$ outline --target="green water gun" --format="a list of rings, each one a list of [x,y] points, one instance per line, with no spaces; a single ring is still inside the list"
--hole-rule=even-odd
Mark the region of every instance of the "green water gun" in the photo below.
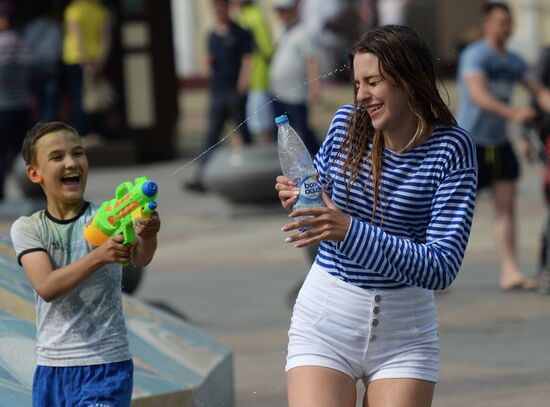
[[[134,184],[128,181],[121,183],[116,189],[115,194],[115,198],[102,203],[89,225],[84,228],[84,235],[86,240],[94,246],[99,246],[112,236],[120,234],[124,236],[124,244],[134,244],[135,238],[133,223],[134,219],[138,217],[148,217],[157,208],[157,204],[155,200],[158,194],[158,188],[157,183],[149,180],[145,177],[137,177]]]

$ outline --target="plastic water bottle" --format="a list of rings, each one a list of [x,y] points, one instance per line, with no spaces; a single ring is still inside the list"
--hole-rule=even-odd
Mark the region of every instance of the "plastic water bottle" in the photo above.
[[[278,127],[278,151],[280,164],[283,174],[293,181],[295,185],[299,188],[299,193],[297,201],[293,207],[294,210],[312,207],[324,207],[325,205],[321,195],[321,189],[318,183],[316,173],[311,156],[303,142],[296,132],[290,125],[286,114],[276,118],[275,122]],[[309,217],[298,217],[297,221],[308,218]],[[302,231],[308,229],[302,227]]]

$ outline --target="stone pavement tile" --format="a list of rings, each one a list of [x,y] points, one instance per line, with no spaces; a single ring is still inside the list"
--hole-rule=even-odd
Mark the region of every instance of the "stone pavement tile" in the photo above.
[[[437,386],[433,407],[519,407],[524,406],[543,407],[549,405],[550,395],[550,379],[541,372],[516,371],[512,369],[508,371],[485,371],[478,367],[469,371],[465,376],[455,377],[461,373],[453,368],[447,380],[443,379],[441,384]],[[442,377],[446,374],[445,367],[442,367]]]
[[[286,398],[286,378],[284,374],[284,368],[286,352],[276,351],[267,352],[263,351],[259,353],[253,354],[246,353],[234,358],[236,392],[237,406],[263,406],[271,404],[281,406],[285,405],[284,401]]]

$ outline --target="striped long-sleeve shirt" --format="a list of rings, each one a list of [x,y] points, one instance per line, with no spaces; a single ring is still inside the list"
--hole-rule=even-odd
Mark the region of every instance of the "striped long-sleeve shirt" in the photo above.
[[[326,138],[314,161],[319,174],[319,181],[335,204],[351,218],[351,224],[343,241],[322,241],[315,262],[330,273],[345,281],[364,288],[398,288],[406,286],[417,286],[429,289],[442,289],[448,287],[458,274],[469,237],[475,204],[477,181],[477,168],[475,146],[472,137],[464,130],[456,126],[437,125],[430,137],[421,145],[404,153],[397,153],[384,148],[383,168],[379,196],[378,208],[373,219],[373,195],[370,159],[363,159],[358,177],[351,187],[348,200],[346,197],[346,186],[341,170],[345,156],[338,154],[341,143],[346,136],[349,120],[353,106],[347,105],[338,110],[333,119]]]

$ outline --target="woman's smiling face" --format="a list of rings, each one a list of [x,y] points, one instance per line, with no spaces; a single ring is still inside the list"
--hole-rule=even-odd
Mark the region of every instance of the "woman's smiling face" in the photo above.
[[[389,82],[389,78],[384,79],[380,69],[379,58],[375,55],[371,53],[358,53],[354,55],[353,64],[353,68],[357,102],[365,107],[371,119],[372,124],[375,129],[383,132],[385,136],[391,138],[391,134],[403,129],[403,125],[415,116],[410,109],[406,95],[403,90]]]

